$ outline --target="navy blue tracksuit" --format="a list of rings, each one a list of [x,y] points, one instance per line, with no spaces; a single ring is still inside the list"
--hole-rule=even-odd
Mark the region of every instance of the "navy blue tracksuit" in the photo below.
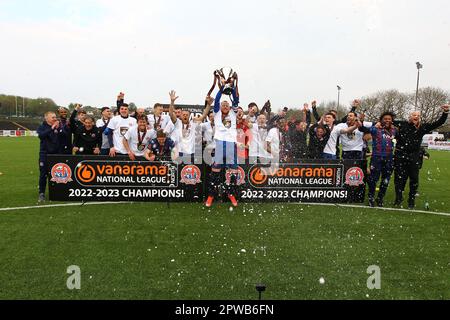
[[[46,122],[42,123],[37,130],[38,136],[40,140],[39,165],[40,172],[39,185],[39,193],[45,193],[47,183],[48,169],[47,154],[56,154],[60,153],[61,147],[61,142],[65,137],[64,129],[60,128],[53,130],[50,125]]]

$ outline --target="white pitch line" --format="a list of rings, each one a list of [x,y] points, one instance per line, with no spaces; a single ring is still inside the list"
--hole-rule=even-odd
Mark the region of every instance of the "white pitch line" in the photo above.
[[[22,207],[1,208],[0,207],[0,211],[8,211],[21,210],[36,209],[45,208],[64,207],[79,206],[79,207],[83,206],[96,205],[109,204],[113,204],[130,203],[128,202],[88,202],[84,203],[67,203],[63,204],[45,205],[30,206]]]
[[[428,214],[444,216],[449,216],[450,218],[450,213],[444,212],[425,211],[423,210],[414,210],[398,208],[380,207],[372,207],[361,205],[340,204],[330,203],[311,203],[301,202],[300,204],[310,205],[317,206],[324,206],[343,207],[363,209],[381,210],[388,211],[394,211],[412,213],[417,213]]]
[[[445,216],[450,217],[450,213],[418,210],[413,210],[397,208],[379,207],[370,207],[362,205],[339,204],[329,203],[315,203],[299,202],[295,203],[293,202],[290,204],[297,204],[317,206],[323,206],[344,207],[360,209],[385,210],[383,211],[394,211],[412,213],[416,213],[436,215]],[[92,205],[115,204],[130,204],[134,202],[87,202],[85,203],[71,203],[48,205],[29,206],[23,207],[0,208],[0,212],[3,211],[27,210],[29,209],[52,208],[56,207],[87,206]]]

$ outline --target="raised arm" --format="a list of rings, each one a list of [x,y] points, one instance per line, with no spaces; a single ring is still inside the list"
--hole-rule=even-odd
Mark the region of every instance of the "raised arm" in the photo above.
[[[443,111],[443,112],[440,118],[436,121],[432,123],[426,124],[423,125],[423,129],[425,132],[429,132],[445,124],[445,123],[447,119],[450,106],[450,105],[445,105],[441,107]]]
[[[351,133],[361,126],[361,124],[357,119],[354,125],[347,128],[343,128],[339,130],[340,134],[346,134]]]
[[[308,133],[309,131],[309,136],[312,137],[314,136],[316,131],[315,131],[319,124],[317,123],[315,124],[310,127],[309,126]]]
[[[176,124],[177,118],[174,111],[174,107],[175,101],[180,97],[176,96],[176,92],[173,90],[168,94],[170,95],[170,99],[169,114],[172,122]]]
[[[199,122],[203,122],[208,116],[211,109],[212,103],[213,105],[214,100],[212,97],[208,96],[207,96],[205,100],[205,104],[206,106],[204,110],[202,115],[201,116],[194,119],[194,121]]]
[[[214,103],[214,113],[218,113],[220,110],[220,102],[222,95],[222,94],[221,90],[219,90],[215,98]]]
[[[304,109],[304,119],[303,119],[306,123],[308,128],[310,126],[312,121],[311,120],[311,112],[308,106],[307,105]]]
[[[54,130],[53,127],[49,127],[42,125],[37,129],[38,137],[41,139],[46,139],[53,131]]]
[[[75,120],[78,113],[78,111],[80,108],[79,104],[76,104],[76,105],[69,119],[69,123],[71,128],[71,131],[75,134],[77,130],[78,126],[77,125],[76,120]]]
[[[120,92],[117,98],[116,103],[117,108],[119,108],[123,105],[124,101],[124,93]]]
[[[312,111],[313,115],[316,120],[316,122],[319,122],[321,118],[321,117],[318,112],[317,109],[316,101],[313,101],[311,105],[312,107]]]

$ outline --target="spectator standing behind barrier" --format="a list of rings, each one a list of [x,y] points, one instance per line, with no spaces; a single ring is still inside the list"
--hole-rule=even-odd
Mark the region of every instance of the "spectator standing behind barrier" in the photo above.
[[[93,117],[87,116],[84,120],[83,125],[77,129],[74,140],[73,153],[77,155],[100,155],[100,148],[102,144],[102,134],[99,128],[96,127],[94,123],[95,123]]]
[[[70,122],[67,118],[68,114],[68,109],[64,107],[60,107],[58,110],[59,119],[61,130],[60,140],[59,144],[60,148],[58,152],[58,153],[63,154],[71,154],[73,145],[72,144],[72,131],[70,126]]]
[[[394,125],[398,128],[398,133],[396,138],[397,142],[395,150],[395,170],[394,172],[396,196],[395,205],[401,205],[403,201],[403,194],[408,178],[410,188],[408,202],[408,208],[412,210],[415,206],[415,199],[419,183],[419,173],[421,164],[420,155],[422,154],[420,151],[422,141],[424,135],[441,126],[446,122],[450,105],[444,105],[442,108],[443,112],[439,120],[433,123],[421,123],[421,114],[417,111],[411,113],[408,121],[394,121]]]
[[[109,155],[110,149],[110,145],[108,137],[109,136],[105,134],[105,131],[111,119],[112,115],[111,109],[108,107],[103,107],[101,110],[101,118],[97,120],[96,125],[99,129],[102,134],[102,139],[101,150],[100,154],[103,155]]]
[[[120,93],[118,97],[117,104],[119,106],[119,115],[112,118],[104,132],[109,138],[110,146],[111,146],[109,155],[112,157],[116,157],[116,154],[127,155],[127,151],[123,144],[123,139],[128,130],[136,125],[136,119],[129,116],[129,108],[128,104],[124,103],[124,94]]]
[[[49,169],[48,164],[47,155],[52,154],[58,154],[60,149],[60,142],[64,135],[59,121],[58,121],[54,112],[46,112],[45,115],[45,121],[38,127],[37,131],[40,141],[39,164],[40,173],[39,182],[39,202],[45,201],[45,194],[47,183],[47,178]]]

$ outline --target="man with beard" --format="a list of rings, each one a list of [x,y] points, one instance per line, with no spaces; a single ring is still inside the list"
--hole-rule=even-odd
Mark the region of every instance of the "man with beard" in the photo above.
[[[358,119],[358,115],[354,112],[349,112],[347,115],[347,122],[339,124],[336,127],[346,130],[345,132],[340,131],[340,134],[338,136],[342,145],[342,160],[363,160],[363,153],[362,153],[364,145],[363,136],[365,135],[361,131],[356,129],[363,125],[363,122]]]
[[[370,166],[370,175],[368,179],[368,187],[369,185],[368,198],[369,206],[374,207],[376,202],[379,207],[383,207],[383,199],[387,190],[393,169],[393,155],[394,145],[393,141],[397,133],[397,129],[393,126],[394,114],[390,112],[385,112],[380,117],[380,122],[381,126],[372,126],[370,129],[363,126],[358,129],[365,133],[370,133],[372,137],[372,154]],[[381,182],[377,198],[375,199],[376,186],[380,178],[381,175]]]
[[[248,113],[246,117],[247,122],[252,123],[252,124],[256,123],[259,110],[259,109],[256,103],[255,102],[251,102],[248,106]]]
[[[45,115],[45,121],[38,127],[37,131],[40,141],[39,164],[40,175],[39,180],[39,202],[45,201],[45,194],[47,183],[48,169],[47,155],[52,154],[58,154],[60,149],[60,142],[63,136],[62,129],[59,121],[58,121],[54,112],[46,112]]]
[[[179,140],[177,145],[179,154],[178,156],[182,159],[183,163],[190,164],[194,164],[194,157],[195,153],[201,151],[201,143],[198,147],[196,144],[196,133],[203,120],[207,117],[214,99],[211,97],[206,97],[206,107],[204,110],[202,115],[191,120],[190,117],[191,115],[189,110],[181,110],[181,119],[177,118],[174,108],[174,103],[178,98],[175,91],[170,91],[170,97],[171,101],[169,109],[169,114]]]
[[[208,197],[205,203],[206,207],[211,207],[214,200],[218,195],[219,188],[222,184],[221,173],[223,169],[228,170],[230,178],[229,184],[225,184],[225,191],[234,208],[239,204],[236,199],[237,191],[238,175],[237,152],[237,108],[239,104],[239,93],[237,85],[233,90],[232,95],[232,107],[227,100],[221,101],[223,87],[219,90],[214,101],[214,114],[215,132],[214,139],[216,143],[214,161],[208,186]]]
[[[439,119],[433,123],[421,123],[421,112],[415,111],[410,114],[409,121],[395,121],[394,124],[398,129],[398,133],[396,138],[397,142],[395,150],[395,188],[396,196],[395,205],[401,205],[403,201],[403,194],[408,178],[410,188],[408,202],[408,209],[414,209],[415,205],[415,198],[418,188],[419,182],[420,160],[420,149],[422,141],[424,135],[441,126],[446,122],[449,110],[449,105],[442,106],[443,113]]]
[[[83,125],[76,130],[74,141],[73,152],[78,155],[99,155],[102,142],[102,136],[101,132],[94,124],[94,119],[88,115],[84,120]]]
[[[119,115],[112,118],[107,127],[105,131],[105,134],[113,138],[109,138],[111,148],[109,154],[112,158],[116,156],[116,154],[127,155],[127,151],[123,144],[123,139],[128,130],[136,125],[136,119],[130,117],[129,112],[129,108],[128,104],[124,103],[123,100],[124,95],[121,93],[118,98],[117,104],[120,105],[119,110]]]
[[[268,132],[267,129],[267,120],[265,114],[260,114],[257,118],[257,122],[252,125],[251,132],[251,137],[249,147],[249,161],[251,164],[260,163],[269,163],[269,158],[270,158],[269,154],[265,151],[265,143]]]
[[[303,159],[307,159],[308,148],[307,139],[308,133],[308,129],[310,125],[311,121],[311,113],[308,104],[305,103],[302,113],[303,113],[303,119],[299,120],[289,123],[289,128],[288,130],[289,138],[292,148],[292,154],[294,162],[298,162]]]
[[[64,107],[60,107],[58,110],[59,119],[61,132],[59,144],[59,149],[58,153],[61,154],[71,154],[72,152],[72,131],[70,126],[70,122],[67,118],[68,114],[68,109]]]
[[[109,124],[110,121],[112,116],[111,109],[108,107],[103,107],[101,110],[101,118],[97,120],[96,125],[99,129],[102,134],[102,139],[101,150],[100,154],[103,155],[109,155],[110,150],[110,146],[108,136],[104,133]]]
[[[123,144],[131,161],[135,161],[137,157],[144,157],[147,149],[151,149],[151,143],[153,139],[156,139],[157,135],[155,130],[151,127],[148,126],[148,121],[146,115],[141,115],[137,121],[137,126],[134,127],[128,130],[123,139]]]
[[[285,129],[286,127],[286,119],[280,115],[275,121],[275,126],[269,130],[265,141],[266,143],[266,150],[270,155],[271,160],[273,164],[282,163],[288,163],[291,157],[290,150],[291,149],[289,144],[288,135]]]

